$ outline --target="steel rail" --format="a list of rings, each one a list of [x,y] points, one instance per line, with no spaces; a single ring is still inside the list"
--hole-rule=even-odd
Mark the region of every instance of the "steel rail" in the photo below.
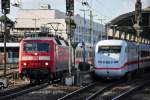
[[[67,98],[68,100],[71,99],[73,96],[78,95],[83,91],[85,91],[83,94],[86,93],[87,89],[90,89],[89,91],[90,91],[95,88],[94,88],[91,87],[95,87],[96,86],[96,83],[94,83],[75,91],[67,95],[66,95],[63,97],[56,100],[66,100]],[[115,85],[120,84],[122,81],[118,81],[114,83],[114,82],[107,85],[102,84],[102,86],[100,86],[101,89],[99,90],[98,91],[96,90],[96,92],[94,92],[94,94],[92,93],[92,95],[89,96],[89,97],[86,97],[86,99],[85,100],[93,100],[93,98],[95,98],[96,96],[108,89],[110,89],[111,87],[114,87]],[[97,89],[96,87],[95,89]],[[83,97],[81,96],[81,98]],[[89,88],[92,88],[92,89]],[[88,92],[91,93],[91,92]],[[103,85],[104,85],[104,86]]]
[[[113,100],[120,100],[125,98],[129,95],[134,94],[134,93],[147,85],[149,85],[150,81],[149,79],[148,81],[144,82],[144,83],[132,88],[129,90],[123,93],[119,94],[119,95],[114,97],[114,98],[111,99]]]
[[[0,100],[8,99],[16,97],[21,95],[24,94],[37,90],[47,87],[49,85],[57,83],[61,80],[60,79],[56,79],[56,80],[51,81],[48,83],[41,84],[37,85],[38,84],[30,84],[23,86],[15,88],[9,90],[5,90],[0,92]]]
[[[102,93],[106,90],[107,90],[121,83],[123,81],[118,81],[114,83],[112,83],[107,85],[101,89],[97,91],[93,94],[90,96],[85,99],[87,100],[94,100],[92,99],[96,98],[96,96]]]
[[[84,91],[89,88],[95,85],[97,83],[96,82],[92,83],[86,86],[79,89],[68,94],[56,100],[65,100],[72,97],[73,96],[78,94],[82,92],[83,91]]]
[[[3,96],[0,96],[0,100],[4,100],[4,99],[10,99],[10,98],[13,98],[33,91],[38,90],[45,87],[47,87],[49,85],[48,83],[42,84],[41,85],[37,85],[32,87],[22,88],[22,89],[16,90],[17,89],[13,90],[13,92],[10,92]],[[16,90],[16,91],[15,91]]]
[[[3,90],[0,91],[0,97],[3,96],[7,95],[14,92],[18,90],[20,90],[31,87],[31,85],[27,84],[28,85],[23,85],[13,88],[11,88]]]

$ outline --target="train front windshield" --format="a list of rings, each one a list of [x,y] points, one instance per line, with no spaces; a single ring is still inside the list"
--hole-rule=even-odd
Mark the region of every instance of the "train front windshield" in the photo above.
[[[98,51],[98,53],[105,54],[111,54],[109,53],[119,54],[121,51],[121,46],[99,46]]]
[[[38,42],[34,42],[30,43],[31,42],[27,43],[27,41],[24,45],[24,51],[27,52],[35,52],[33,51],[42,52],[48,52],[50,47],[49,48],[49,44],[47,43]]]

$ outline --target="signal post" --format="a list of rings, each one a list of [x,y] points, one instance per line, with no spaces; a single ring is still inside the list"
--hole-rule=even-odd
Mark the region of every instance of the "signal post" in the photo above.
[[[138,49],[139,49],[139,45],[141,41],[140,38],[140,36],[142,32],[141,24],[142,22],[142,5],[141,0],[136,0],[135,9],[135,22],[134,26],[133,26],[136,32],[137,38]],[[139,61],[139,55],[138,57],[138,61]],[[138,53],[139,53],[139,52],[138,51]],[[138,63],[138,64],[139,64],[140,63]],[[139,65],[138,66],[139,68]]]
[[[4,38],[4,77],[6,77],[6,33],[7,35],[6,30],[7,23],[6,14],[9,14],[10,12],[10,0],[1,0],[1,4],[2,12],[4,15],[4,30],[3,34]]]
[[[2,14],[4,14],[4,28],[3,35],[4,49],[4,71],[3,76],[5,76],[0,78],[0,83],[4,84],[3,85],[1,88],[9,86],[8,85],[8,78],[6,76],[6,38],[7,32],[6,34],[7,30],[6,32],[7,22],[7,20],[6,15],[10,13],[10,0],[1,0],[1,6]]]
[[[70,17],[74,16],[74,0],[66,0],[66,16],[67,16],[65,20],[66,24],[66,30],[68,35],[69,47],[69,55],[70,53],[69,60],[69,65],[68,63],[69,67],[69,76],[65,78],[67,79],[64,81],[68,80],[72,83],[65,83],[68,85],[72,85],[73,83],[74,78],[71,74],[73,73],[71,73],[72,65],[72,58],[71,54],[72,54],[71,46],[72,36],[73,36],[72,25],[75,25],[74,20]]]

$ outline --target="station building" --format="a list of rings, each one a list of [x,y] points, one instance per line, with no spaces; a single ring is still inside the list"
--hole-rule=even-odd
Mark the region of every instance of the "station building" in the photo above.
[[[64,37],[62,38],[67,39],[66,28],[66,23],[65,21],[66,15],[65,13],[55,9],[51,9],[50,6],[51,5],[44,5],[39,8],[41,9],[21,9],[18,14],[16,20],[15,27],[12,32],[12,33],[19,34],[30,33],[28,34],[35,32],[39,32],[41,31],[41,27],[47,27],[50,34],[58,35]],[[73,17],[73,18],[76,24],[76,28],[73,36],[73,40],[76,42],[82,42],[82,35],[83,37],[84,42],[90,44],[94,44],[102,38],[100,37],[104,37],[105,36],[104,31],[104,27],[103,25],[98,23],[99,22],[94,22],[90,23],[90,20],[86,18],[84,24],[84,18],[78,14]],[[92,24],[92,27],[90,27],[90,24]],[[90,32],[90,29],[92,29],[92,32]],[[88,13],[87,16],[89,15]],[[85,25],[85,29],[84,27]]]

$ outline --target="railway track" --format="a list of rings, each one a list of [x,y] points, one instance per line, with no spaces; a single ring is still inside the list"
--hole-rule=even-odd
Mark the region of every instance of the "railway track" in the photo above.
[[[136,90],[137,91],[142,88],[143,88],[147,85],[150,84],[150,80],[148,78],[149,74],[146,79],[143,75],[143,78],[137,79],[130,81],[126,82],[122,80],[115,82],[108,83],[103,84],[99,83],[93,83],[87,86],[80,89],[69,94],[64,96],[64,97],[57,99],[58,100],[126,100],[128,99],[124,99],[128,97],[128,95],[136,94]]]
[[[46,87],[50,84],[46,83],[45,84],[35,85],[26,85],[16,88],[4,91],[1,91],[0,94],[0,100],[6,100],[17,97],[18,96],[28,93],[33,91],[38,90],[42,88]]]
[[[58,99],[56,100],[79,100],[102,100],[125,100],[124,98],[128,96],[128,95],[132,95],[136,90],[140,89],[144,86],[148,85],[150,83],[150,79],[149,81],[148,78],[146,78],[140,79],[142,78],[128,82],[122,81],[122,80],[114,82],[106,82],[108,83],[102,82],[104,83],[96,82],[91,84],[73,92],[69,94],[65,95],[65,96]],[[8,90],[0,91],[0,100],[8,99],[13,98],[14,98],[23,94],[26,94],[33,91],[41,89],[48,86],[50,84],[40,84],[35,86],[27,85],[20,87]]]
[[[93,83],[80,89],[73,92],[69,94],[64,96],[64,97],[57,99],[58,100],[90,100],[94,98],[95,96],[101,92],[102,92],[118,84],[120,84],[121,81],[116,81],[118,82],[109,83],[105,84],[107,83],[98,83],[100,82]]]
[[[85,99],[88,100],[124,100],[122,99],[126,100],[125,98],[129,96],[129,95],[133,95],[131,94],[136,92],[135,91],[150,83],[150,80],[146,81],[144,81],[144,82],[140,80],[141,81],[137,80],[134,80],[134,81],[122,83],[115,86],[116,87],[111,87],[111,88],[101,92],[100,94],[100,92],[97,94],[98,95],[92,98],[93,99],[89,98],[91,99]]]
[[[0,91],[0,100],[9,100],[16,97],[26,94],[30,92],[34,92],[33,91],[41,89],[53,84],[57,84],[56,83],[60,82],[60,79],[55,79],[57,80],[50,81],[49,83],[37,84],[28,84],[13,88],[9,89],[3,90]]]
[[[10,94],[18,90],[24,89],[31,86],[28,84],[25,85],[23,85],[16,87],[9,88],[1,90],[0,91],[0,97],[3,96]]]
[[[144,88],[150,84],[150,80],[149,80],[147,81],[146,81],[132,88],[127,91],[120,94],[113,98],[112,100],[126,100],[124,99],[128,100],[126,99],[130,96],[131,98],[134,94],[138,93],[136,92]]]

